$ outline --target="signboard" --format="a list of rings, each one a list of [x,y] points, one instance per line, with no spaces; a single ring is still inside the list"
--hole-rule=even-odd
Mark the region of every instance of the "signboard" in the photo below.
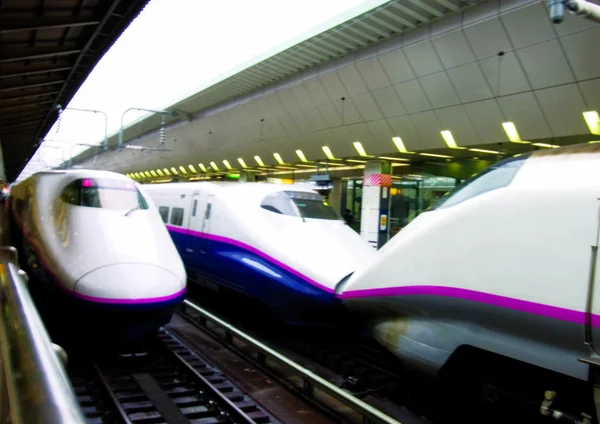
[[[383,214],[383,212],[380,216],[379,230],[382,231],[386,231],[387,229],[388,217],[387,213]]]

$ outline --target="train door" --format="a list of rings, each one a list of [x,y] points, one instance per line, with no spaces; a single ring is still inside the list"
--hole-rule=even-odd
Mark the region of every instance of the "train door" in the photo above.
[[[189,217],[188,228],[191,232],[186,248],[186,254],[193,257],[197,260],[197,255],[201,255],[204,254],[204,240],[201,236],[203,231],[203,222],[205,213],[207,198],[207,194],[204,192],[199,192],[192,195],[191,204],[191,208]]]

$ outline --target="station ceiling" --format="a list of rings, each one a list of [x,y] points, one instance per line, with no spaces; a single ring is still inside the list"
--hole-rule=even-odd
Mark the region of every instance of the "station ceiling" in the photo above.
[[[175,116],[168,116],[165,145],[158,145],[161,116],[153,115],[126,128],[124,139],[131,145],[157,147],[168,151],[146,151],[114,148],[116,136],[110,139],[111,150],[90,158],[91,151],[78,157],[82,166],[93,166],[131,174],[176,168],[192,172],[248,168],[271,171],[314,167],[314,161],[327,159],[326,146],[335,158],[345,158],[338,165],[361,164],[353,161],[384,155],[396,157],[396,162],[477,157],[497,157],[535,148],[545,148],[600,139],[600,57],[594,53],[600,42],[600,25],[569,15],[561,25],[552,25],[545,2],[537,0],[500,0],[478,1],[440,0],[395,0],[285,51],[172,106]]]
[[[7,177],[10,182],[16,178],[34,152],[40,139],[47,133],[57,118],[56,104],[66,106],[97,63],[130,23],[150,0],[2,0],[0,4],[0,136]]]

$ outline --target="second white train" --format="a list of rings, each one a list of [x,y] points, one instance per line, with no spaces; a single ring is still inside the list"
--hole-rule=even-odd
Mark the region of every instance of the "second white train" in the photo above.
[[[192,281],[209,281],[259,300],[285,322],[298,325],[328,323],[333,316],[337,302],[334,292],[336,284],[373,256],[376,251],[354,231],[345,222],[327,203],[324,198],[312,189],[297,185],[282,185],[263,183],[190,182],[145,186],[146,191],[156,204],[179,251]]]

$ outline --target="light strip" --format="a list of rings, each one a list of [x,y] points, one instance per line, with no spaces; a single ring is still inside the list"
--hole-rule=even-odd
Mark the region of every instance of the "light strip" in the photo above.
[[[228,170],[231,170],[232,168],[229,162],[227,161],[229,160],[224,160],[222,161],[225,166]]]
[[[175,167],[173,167],[172,166],[171,171],[174,175],[178,175],[178,173]]]
[[[285,163],[282,158],[280,154],[278,153],[274,153],[273,155],[277,162],[278,163],[281,165],[283,165]]]
[[[312,168],[316,169],[316,166],[314,165],[297,164],[296,164],[295,165],[295,166],[300,167],[308,168]]]
[[[247,166],[244,160],[242,159],[244,158],[239,158],[237,159],[238,163],[243,167],[241,168],[247,168]]]
[[[353,144],[360,156],[368,156],[360,141],[357,141],[353,142]]]
[[[597,111],[593,110],[594,111],[589,111],[583,112],[583,115],[587,125],[591,133],[596,135],[600,135],[600,119],[599,115]]]
[[[157,177],[157,175],[155,171],[153,170],[151,172],[150,170],[150,174],[154,177]]]
[[[163,171],[167,176],[170,176],[171,175],[168,169],[166,168],[164,168]]]
[[[259,166],[265,166],[265,165],[261,158],[257,155],[255,156],[254,157],[255,161],[257,162]]]
[[[392,140],[398,151],[402,153],[412,154],[415,152],[409,152],[406,148],[401,138],[399,137],[393,137]]]
[[[525,144],[530,144],[530,142],[521,140],[520,136],[518,132],[514,123],[512,122],[503,122],[502,125],[510,141],[514,143]]]
[[[198,164],[201,170],[206,173],[207,172],[208,172],[207,168],[201,163]]]
[[[164,176],[163,172],[159,169],[156,171],[158,175],[162,177]]]
[[[349,159],[344,160],[348,162],[361,163],[365,163],[368,161],[363,160]]]
[[[189,166],[188,164],[188,168],[189,168],[191,172],[196,173],[197,173],[197,172],[194,166],[190,164]]]
[[[275,168],[279,169],[296,170],[296,168],[287,166],[276,166]]]
[[[459,147],[456,143],[452,134],[450,130],[444,130],[440,132],[444,140],[449,148],[458,149],[464,149],[463,147]]]
[[[561,146],[555,145],[554,145],[546,143],[532,143],[533,146],[535,146],[549,148],[558,148]]]
[[[476,148],[467,149],[469,150],[469,151],[485,153],[496,154],[501,154],[501,152],[492,150],[480,149]]]
[[[297,149],[296,152],[297,156],[299,157],[302,162],[308,162],[308,161],[305,156],[302,150]]]
[[[151,174],[147,171],[144,171],[147,177],[150,178],[151,178]]]
[[[328,159],[335,159],[334,155],[332,153],[331,149],[327,146],[322,146],[322,149]]]
[[[187,175],[187,172],[183,166],[180,166],[179,168],[182,174]]]
[[[215,162],[213,161],[210,162],[210,166],[211,166],[213,170],[218,171],[219,169]]]
[[[357,165],[355,166],[349,166],[341,168],[336,168],[330,171],[333,172],[351,170],[363,169],[366,167],[363,165]],[[314,169],[297,170],[296,169],[295,174],[306,173],[311,173],[316,172],[316,169],[312,168]],[[284,175],[289,174],[289,172],[283,171],[276,171],[274,172],[269,172],[269,175]],[[257,174],[263,176],[268,174],[264,172]],[[406,165],[404,164],[399,164],[402,165]]]
[[[428,153],[419,153],[419,155],[432,157],[443,158],[454,158],[451,156],[438,154]]]
[[[589,141],[589,144],[600,144],[600,141],[596,140],[594,141]]]
[[[394,163],[390,166],[395,167],[399,167],[410,166],[410,164],[400,163]]]
[[[392,157],[380,156],[379,159],[389,160],[394,161],[410,161],[409,159],[403,158]]]

